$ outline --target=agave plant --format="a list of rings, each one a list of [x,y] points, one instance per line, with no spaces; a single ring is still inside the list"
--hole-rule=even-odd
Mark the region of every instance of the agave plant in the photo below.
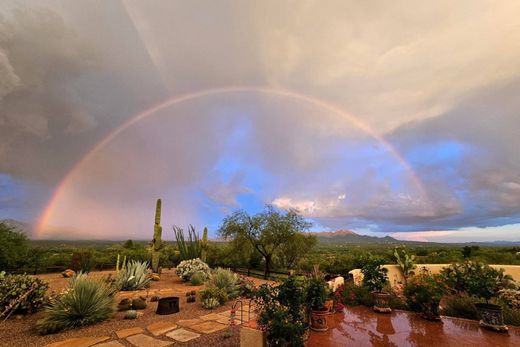
[[[122,291],[128,291],[139,290],[144,288],[149,285],[151,279],[148,275],[147,270],[148,266],[148,262],[133,261],[129,261],[121,270],[118,274],[116,281],[116,288]]]
[[[114,311],[114,290],[108,286],[101,280],[93,279],[84,274],[80,273],[71,279],[68,290],[60,296],[51,299],[49,306],[45,310],[45,316],[37,322],[36,328],[42,334],[48,334],[53,333],[67,329],[93,324],[103,321],[111,317]]]
[[[224,290],[230,299],[238,296],[240,289],[238,282],[239,278],[238,275],[227,269],[217,268],[212,273],[210,278],[207,283],[207,287],[210,288],[215,287]]]

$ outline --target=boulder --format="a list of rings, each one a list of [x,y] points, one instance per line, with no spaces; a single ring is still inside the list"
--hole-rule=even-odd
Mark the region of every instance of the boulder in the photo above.
[[[75,272],[71,269],[66,269],[66,270],[62,272],[62,276],[66,278],[70,278],[74,276]]]

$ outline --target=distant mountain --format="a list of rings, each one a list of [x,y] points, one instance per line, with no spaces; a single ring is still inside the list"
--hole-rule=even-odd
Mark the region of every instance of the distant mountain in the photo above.
[[[32,224],[15,220],[13,219],[0,219],[0,223],[2,223],[6,224],[6,225],[24,233],[25,233],[28,238],[32,238],[32,237],[34,233],[34,228]]]
[[[409,243],[409,241],[404,241],[395,239],[389,236],[382,237],[368,236],[364,235],[360,235],[350,230],[339,230],[332,232],[312,232],[317,238],[319,243],[326,244],[339,244],[343,243],[360,244],[400,244]]]

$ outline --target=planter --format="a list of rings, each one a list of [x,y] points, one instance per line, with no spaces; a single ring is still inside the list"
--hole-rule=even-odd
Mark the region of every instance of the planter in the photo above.
[[[164,297],[166,298],[161,298],[158,300],[158,304],[156,312],[156,314],[162,315],[166,315],[175,313],[179,312],[179,297]]]
[[[374,311],[381,313],[389,313],[391,312],[391,308],[389,306],[389,302],[391,295],[387,293],[383,292],[372,292],[372,296],[373,296],[375,302],[373,308]]]
[[[432,301],[432,302],[421,305],[422,311],[420,314],[423,319],[435,321],[440,321],[441,319],[440,315],[439,314],[439,304],[440,302],[436,300]]]
[[[320,310],[318,311],[312,310],[311,315],[311,329],[315,331],[322,332],[327,331],[328,329],[328,325],[327,318],[330,313],[328,310],[324,309],[325,310]]]
[[[480,303],[475,305],[481,315],[481,319],[479,325],[487,329],[499,332],[508,332],[508,327],[504,323],[502,308],[500,306],[491,304]]]

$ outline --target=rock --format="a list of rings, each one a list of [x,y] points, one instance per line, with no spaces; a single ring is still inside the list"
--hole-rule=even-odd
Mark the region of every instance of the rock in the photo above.
[[[159,296],[155,295],[156,296],[152,296],[150,299],[151,302],[157,302],[160,298]]]
[[[131,309],[132,303],[129,298],[124,298],[126,299],[122,299],[117,306],[118,311],[126,311]]]
[[[151,279],[154,281],[159,281],[160,279],[160,275],[158,273],[154,273],[151,275]]]
[[[128,310],[125,314],[124,319],[136,319],[138,318],[138,314],[137,311],[133,310]]]
[[[62,276],[66,278],[70,278],[74,276],[75,272],[71,269],[66,269],[66,270],[62,272]]]
[[[143,309],[147,307],[146,301],[141,298],[133,298],[131,304],[132,309],[136,310],[141,309]]]

